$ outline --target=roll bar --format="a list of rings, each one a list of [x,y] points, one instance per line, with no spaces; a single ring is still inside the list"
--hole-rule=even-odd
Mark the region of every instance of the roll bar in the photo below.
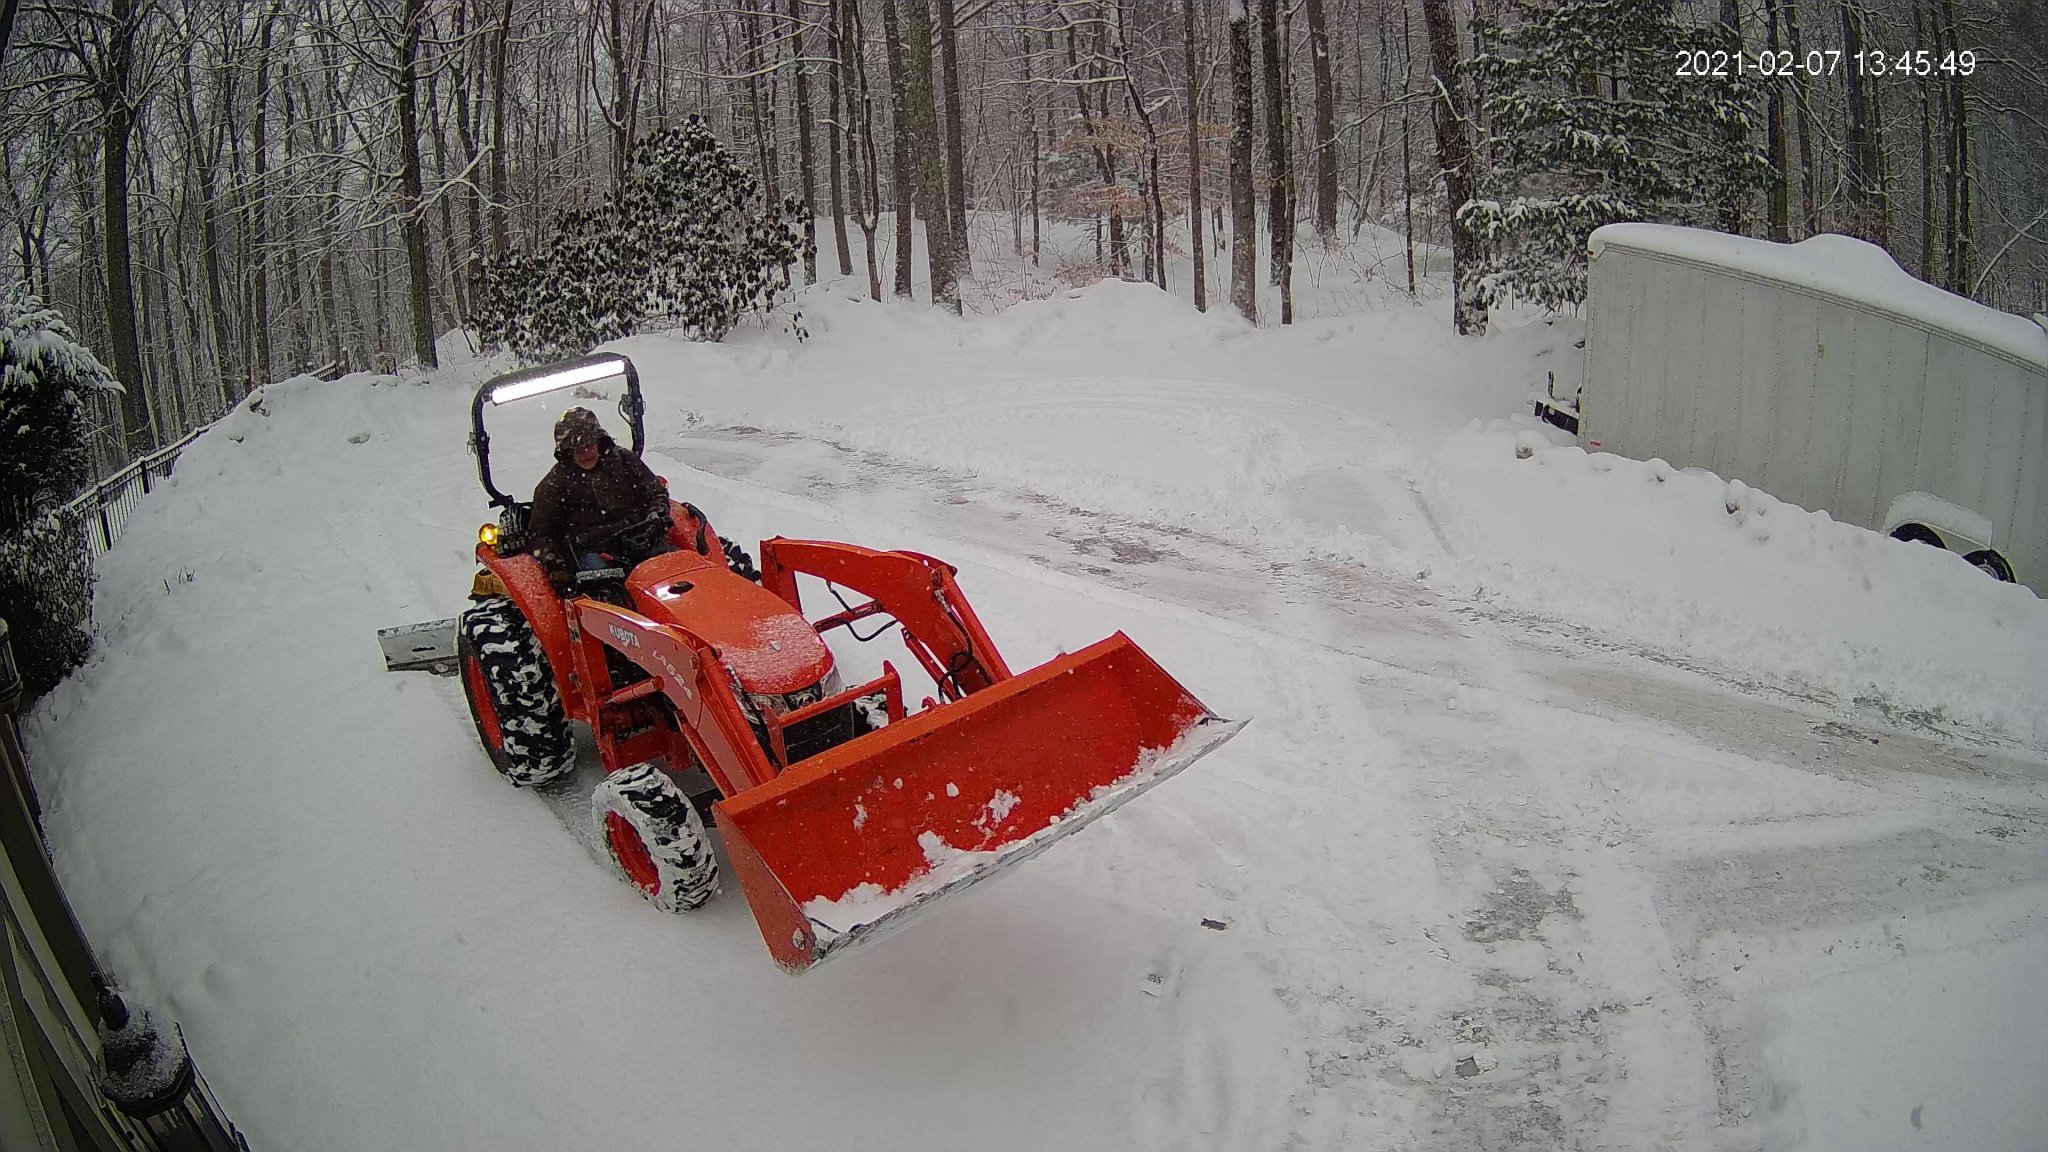
[[[479,387],[472,400],[472,433],[470,445],[477,458],[480,479],[493,507],[509,508],[521,503],[498,489],[493,483],[489,462],[489,436],[484,425],[484,408],[487,402],[499,405],[566,388],[624,376],[627,391],[617,408],[631,426],[633,454],[640,456],[645,447],[644,402],[635,365],[625,356],[617,353],[602,353],[519,370],[490,379]]]

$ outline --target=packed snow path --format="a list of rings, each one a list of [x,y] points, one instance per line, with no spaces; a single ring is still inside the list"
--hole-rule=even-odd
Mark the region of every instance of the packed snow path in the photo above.
[[[265,1147],[592,1147],[631,1142],[858,1148],[1736,1148],[2029,1147],[2048,1126],[2040,978],[2048,972],[2048,767],[2009,733],[1966,743],[1872,723],[1870,709],[1777,691],[1714,645],[1659,647],[1531,613],[1460,575],[1524,557],[1462,554],[1457,524],[1476,520],[1438,446],[1465,419],[1513,412],[1529,368],[1569,343],[1532,330],[1470,345],[1404,335],[1443,317],[1393,316],[1258,335],[1110,286],[969,325],[908,311],[820,302],[808,347],[767,336],[717,349],[629,341],[651,395],[649,460],[731,536],[831,536],[949,559],[1004,652],[1020,668],[1122,628],[1216,710],[1254,723],[1217,755],[1021,870],[871,951],[795,981],[776,973],[736,892],[685,918],[655,913],[592,859],[572,807],[509,790],[488,770],[454,682],[380,671],[374,629],[459,608],[481,504],[463,439],[474,364],[427,382],[288,384],[204,439],[103,566],[100,657],[35,714],[33,751],[66,884],[112,964],[179,1021],[233,1115]],[[540,469],[553,409],[492,414],[504,468]],[[1879,578],[1930,558],[1880,549]],[[878,654],[834,644],[858,668]]]

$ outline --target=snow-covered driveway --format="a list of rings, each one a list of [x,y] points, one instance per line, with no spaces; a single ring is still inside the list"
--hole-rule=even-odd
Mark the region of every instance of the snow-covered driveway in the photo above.
[[[202,441],[103,566],[101,656],[36,712],[33,751],[67,888],[114,966],[179,1020],[230,1112],[265,1148],[573,1148],[636,1144],[867,1148],[2033,1147],[2048,1126],[2048,1011],[2036,992],[2048,967],[2048,767],[2010,740],[1966,744],[1873,724],[1869,711],[1785,694],[1726,665],[1542,617],[1479,588],[1451,517],[1473,518],[1436,449],[1465,419],[1514,411],[1528,368],[1565,344],[1530,330],[1467,347],[1401,335],[1434,314],[1256,335],[1108,286],[968,324],[903,310],[819,302],[805,348],[775,336],[709,349],[649,337],[627,343],[651,392],[649,460],[731,536],[831,536],[943,556],[1016,667],[1123,629],[1217,711],[1254,722],[1224,750],[1009,877],[870,951],[794,981],[775,972],[739,899],[681,919],[654,912],[603,870],[550,806],[492,776],[453,682],[380,671],[374,629],[458,608],[481,504],[462,438],[473,365],[424,383],[292,383]],[[540,466],[550,412],[505,412],[505,468]]]

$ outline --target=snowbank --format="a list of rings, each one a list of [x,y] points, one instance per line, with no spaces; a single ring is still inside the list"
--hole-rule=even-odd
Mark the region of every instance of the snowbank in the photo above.
[[[1538,619],[1565,622],[1673,659],[1849,704],[1865,704],[1903,721],[1938,725],[1952,721],[2034,747],[2048,747],[2048,606],[2025,587],[1996,582],[1945,550],[1895,541],[1705,472],[1582,450],[1553,429],[1497,420],[1451,436],[1432,460],[1431,484],[1448,537],[1469,562],[1480,598]]]

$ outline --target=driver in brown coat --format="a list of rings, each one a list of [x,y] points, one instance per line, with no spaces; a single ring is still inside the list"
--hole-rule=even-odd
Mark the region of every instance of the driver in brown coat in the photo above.
[[[566,583],[571,572],[615,567],[630,568],[649,557],[674,550],[667,538],[671,521],[668,492],[656,475],[633,453],[620,449],[588,408],[572,407],[560,417],[554,429],[556,462],[534,491],[530,527],[537,557],[557,583]]]

